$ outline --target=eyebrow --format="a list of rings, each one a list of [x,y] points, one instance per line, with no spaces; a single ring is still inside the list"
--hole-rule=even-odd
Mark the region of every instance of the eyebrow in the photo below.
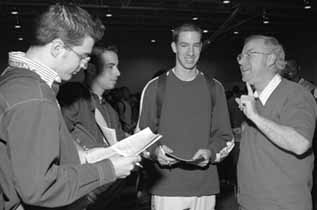
[[[115,66],[115,63],[106,63],[105,66],[110,67]]]
[[[186,42],[179,42],[179,44],[186,44],[190,45],[192,43]],[[199,44],[200,46],[201,42],[196,42],[192,44],[195,45]]]

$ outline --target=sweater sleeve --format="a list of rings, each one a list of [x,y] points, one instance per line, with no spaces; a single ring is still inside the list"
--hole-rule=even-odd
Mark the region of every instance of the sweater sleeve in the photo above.
[[[147,127],[148,127],[153,131],[151,132],[156,132],[157,130],[157,115],[156,109],[157,111],[156,96],[157,82],[157,78],[152,79],[154,80],[149,81],[142,91],[140,102],[139,118],[138,123],[136,128],[136,132],[137,132]],[[158,144],[158,141],[147,150],[152,154]]]
[[[61,128],[61,120],[59,111],[55,105],[48,101],[42,100],[35,100],[19,104],[11,110],[8,117],[9,121],[7,128],[9,143],[9,151],[12,163],[12,167],[15,177],[16,187],[23,202],[31,205],[47,207],[52,207],[61,206],[69,204],[85,195],[99,186],[106,184],[115,180],[115,173],[109,160],[99,162],[95,164],[73,164],[61,165],[60,160],[61,132],[64,132]]]
[[[228,155],[234,146],[234,141],[230,124],[230,121],[227,103],[224,88],[221,83],[216,80],[215,89],[216,87],[215,96],[215,105],[213,111],[211,122],[212,120],[211,127],[212,125],[209,143],[209,148],[211,152],[211,162],[218,162]]]

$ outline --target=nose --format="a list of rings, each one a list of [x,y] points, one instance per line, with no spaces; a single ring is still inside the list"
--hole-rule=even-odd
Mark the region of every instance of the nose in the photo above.
[[[237,56],[237,60],[238,64],[240,64],[241,65],[245,57],[244,54],[240,53],[242,54],[240,54]]]
[[[188,49],[188,55],[194,55],[194,49],[195,51],[194,46],[190,46]]]
[[[89,60],[90,62],[90,57],[87,57],[87,58],[80,61],[80,67],[84,69],[87,69],[88,65]]]
[[[115,68],[116,77],[117,75],[119,77],[121,74],[117,66],[113,67]]]
[[[86,70],[88,66],[88,62],[81,62],[79,66],[81,68],[85,70]]]

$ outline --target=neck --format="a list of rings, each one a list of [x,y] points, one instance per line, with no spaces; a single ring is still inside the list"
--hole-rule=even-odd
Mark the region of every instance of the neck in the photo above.
[[[97,95],[97,96],[102,97],[103,94],[105,90],[99,86],[93,83],[93,85],[91,87],[91,91]]]
[[[47,48],[44,46],[45,47],[40,47],[32,46],[26,51],[25,55],[27,58],[37,62],[43,64],[47,66],[55,71],[54,68],[53,63],[50,58],[50,56],[47,52]]]
[[[260,94],[270,82],[273,78],[275,75],[276,74],[272,75],[271,76],[266,78],[260,82],[256,83],[254,83],[254,87],[256,91]]]
[[[199,71],[198,70],[196,67],[193,69],[188,70],[188,69],[181,68],[177,68],[177,65],[173,70],[174,74],[181,80],[186,81],[190,81],[194,79],[197,75]]]

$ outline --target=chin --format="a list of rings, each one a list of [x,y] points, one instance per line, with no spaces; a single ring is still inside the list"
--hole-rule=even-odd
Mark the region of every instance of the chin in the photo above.
[[[185,69],[190,70],[191,70],[195,69],[196,65],[184,65]]]
[[[64,81],[69,81],[72,77],[72,75],[62,75],[64,76],[60,78]]]
[[[108,85],[110,86],[107,86],[103,89],[107,90],[111,90],[114,89],[114,85]]]
[[[243,74],[242,75],[242,81],[245,82],[250,82],[250,78],[251,80],[250,75],[244,74]]]

